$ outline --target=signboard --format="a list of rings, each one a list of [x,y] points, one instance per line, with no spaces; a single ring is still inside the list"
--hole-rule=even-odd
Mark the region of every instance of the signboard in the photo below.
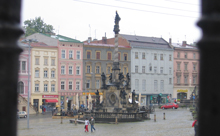
[[[96,95],[95,92],[90,92],[86,93],[83,93],[83,95],[90,95],[88,94],[92,95]],[[103,95],[104,94],[99,92],[99,95]]]
[[[150,96],[150,100],[152,100],[152,96]]]
[[[177,92],[188,92],[187,88],[186,90],[180,89],[181,90],[177,90]]]
[[[162,96],[162,93],[158,94],[161,96]]]
[[[42,95],[42,98],[58,98],[58,95]]]

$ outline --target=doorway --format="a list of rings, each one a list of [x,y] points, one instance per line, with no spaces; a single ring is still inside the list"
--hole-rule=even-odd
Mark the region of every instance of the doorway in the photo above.
[[[39,99],[34,99],[33,102],[33,106],[35,107],[36,111],[40,111],[38,109],[39,103]]]

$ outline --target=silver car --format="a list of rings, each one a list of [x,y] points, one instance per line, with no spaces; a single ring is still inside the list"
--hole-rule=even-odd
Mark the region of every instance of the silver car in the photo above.
[[[19,118],[22,118],[20,117],[25,118],[27,117],[27,113],[24,111],[20,111],[17,113]]]

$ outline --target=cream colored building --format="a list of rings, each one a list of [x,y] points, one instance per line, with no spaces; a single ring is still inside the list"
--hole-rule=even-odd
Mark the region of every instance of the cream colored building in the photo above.
[[[31,55],[31,76],[32,74],[31,78],[31,104],[35,107],[36,107],[39,112],[43,112],[40,108],[43,104],[46,109],[46,111],[51,111],[51,110],[58,105],[58,85],[57,81],[58,77],[58,48],[55,46],[49,46],[44,43],[33,43],[31,44],[32,48]]]

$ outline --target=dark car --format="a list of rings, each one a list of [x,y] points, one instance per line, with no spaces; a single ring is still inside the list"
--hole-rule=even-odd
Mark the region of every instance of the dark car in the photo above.
[[[170,108],[177,109],[179,107],[178,104],[174,103],[169,103],[160,107],[162,108],[160,109],[166,109]]]

